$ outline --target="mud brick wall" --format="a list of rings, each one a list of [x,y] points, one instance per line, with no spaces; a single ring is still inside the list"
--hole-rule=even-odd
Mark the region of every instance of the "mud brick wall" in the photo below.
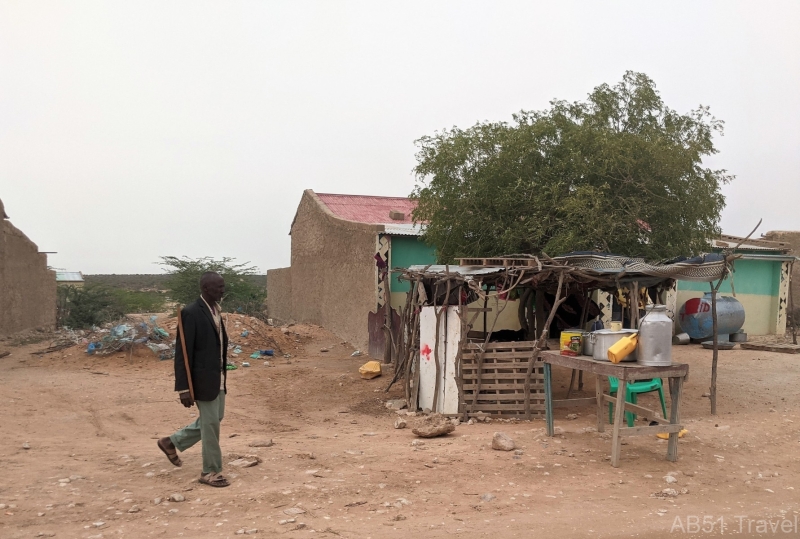
[[[800,257],[800,231],[771,231],[764,234],[763,238],[772,241],[778,241],[787,243],[792,248],[788,254],[796,257]],[[800,308],[800,260],[794,264],[791,285],[795,309]]]
[[[282,323],[294,321],[292,314],[292,296],[291,267],[268,270],[267,275],[268,290],[267,301],[267,308],[268,316],[278,323]]]
[[[375,310],[377,302],[376,288],[377,274],[375,259],[377,236],[383,226],[355,223],[338,218],[319,201],[314,193],[308,189],[303,195],[292,227],[291,286],[291,319],[298,322],[319,324],[344,340],[363,350],[367,349],[369,338],[367,317],[369,312]],[[279,294],[272,305],[277,305],[283,292],[278,291],[287,280],[279,275],[285,268],[278,273],[278,279],[273,280],[272,272],[268,273],[268,305],[273,294]]]
[[[56,287],[55,272],[48,269],[46,254],[39,253],[37,245],[30,240],[22,232],[0,216],[0,336],[6,336],[23,331],[38,328],[53,328],[56,320]]]

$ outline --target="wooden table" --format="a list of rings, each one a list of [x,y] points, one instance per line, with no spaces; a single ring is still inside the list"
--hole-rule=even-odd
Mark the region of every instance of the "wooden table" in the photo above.
[[[548,436],[554,436],[553,415],[553,408],[595,404],[597,408],[597,432],[605,432],[605,404],[610,403],[615,404],[612,441],[611,464],[615,467],[619,466],[621,440],[622,436],[653,435],[660,433],[669,433],[667,460],[677,461],[678,435],[682,428],[680,421],[680,405],[683,383],[688,375],[688,365],[674,363],[670,366],[662,367],[643,366],[633,362],[614,363],[595,360],[588,356],[562,356],[558,350],[541,351],[541,358],[544,362],[545,406]],[[669,420],[657,417],[653,411],[625,401],[626,388],[627,382],[655,378],[668,379],[671,400]],[[577,370],[594,373],[596,378],[596,396],[592,398],[580,398],[557,400],[552,400],[551,375],[551,364]],[[626,411],[651,418],[660,424],[652,426],[623,427]],[[602,376],[613,376],[619,380],[617,395],[613,397],[603,392]]]

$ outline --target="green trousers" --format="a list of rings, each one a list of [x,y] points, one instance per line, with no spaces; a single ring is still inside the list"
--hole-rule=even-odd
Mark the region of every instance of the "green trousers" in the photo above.
[[[220,431],[220,423],[224,417],[225,399],[225,393],[221,390],[217,398],[212,401],[195,401],[199,411],[199,416],[195,421],[171,435],[170,439],[176,448],[182,452],[202,440],[202,452],[203,474],[222,472],[222,456],[219,443]]]

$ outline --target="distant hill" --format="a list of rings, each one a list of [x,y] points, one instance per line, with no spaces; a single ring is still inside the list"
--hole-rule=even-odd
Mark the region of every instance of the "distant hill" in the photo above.
[[[87,285],[96,284],[104,285],[110,288],[122,289],[135,291],[150,290],[164,290],[167,288],[166,283],[169,275],[165,274],[104,274],[88,275],[84,274],[84,278]],[[258,286],[266,286],[266,275],[254,275],[246,277]]]

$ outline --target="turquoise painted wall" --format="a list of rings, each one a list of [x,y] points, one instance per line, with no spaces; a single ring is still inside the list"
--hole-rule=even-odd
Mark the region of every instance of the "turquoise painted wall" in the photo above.
[[[748,294],[779,297],[781,267],[782,261],[758,260],[735,260],[734,265],[733,285],[737,294]],[[702,282],[679,281],[678,289],[682,291],[691,291],[710,292],[710,284]],[[722,284],[720,290],[722,294],[728,295],[732,294],[730,276]]]
[[[391,236],[390,261],[392,269],[399,267],[407,268],[412,265],[435,264],[437,260],[435,250],[435,248],[427,245],[415,236]],[[392,274],[391,278],[390,289],[391,292],[408,292],[410,289],[410,282],[400,282],[397,274]]]

